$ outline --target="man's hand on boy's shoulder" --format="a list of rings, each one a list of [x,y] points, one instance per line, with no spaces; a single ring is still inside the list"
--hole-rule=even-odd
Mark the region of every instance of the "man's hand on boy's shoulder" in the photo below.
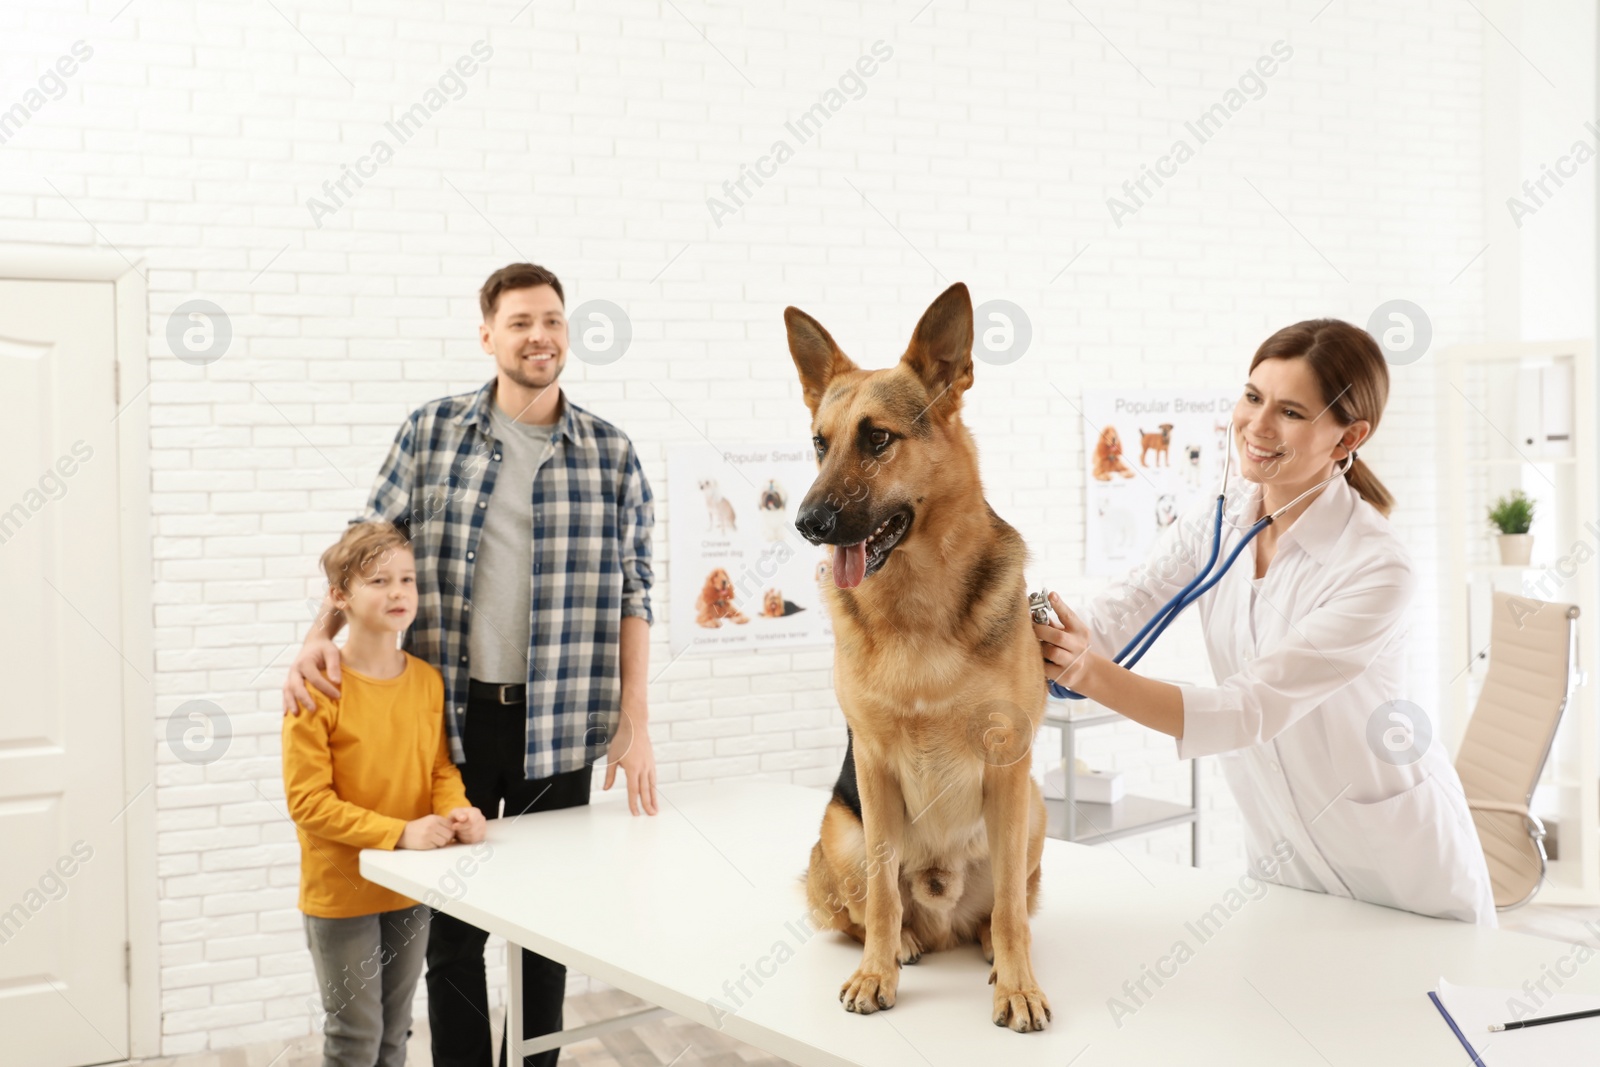
[[[340,649],[330,638],[313,638],[305,643],[288,670],[282,690],[282,707],[285,715],[314,710],[316,705],[306,683],[335,701],[340,697]]]
[[[454,832],[456,841],[469,844],[481,842],[486,838],[487,819],[477,807],[462,807],[453,809],[448,813],[447,820]]]

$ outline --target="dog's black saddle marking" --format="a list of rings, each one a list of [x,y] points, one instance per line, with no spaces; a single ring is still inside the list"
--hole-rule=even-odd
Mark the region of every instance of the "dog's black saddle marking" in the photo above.
[[[847,747],[839,777],[834,787],[832,795],[852,811],[859,821],[862,817],[862,810],[853,755],[853,737],[847,726]]]

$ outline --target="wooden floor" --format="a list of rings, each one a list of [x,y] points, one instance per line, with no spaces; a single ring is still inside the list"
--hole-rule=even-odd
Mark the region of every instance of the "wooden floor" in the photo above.
[[[670,1015],[564,1048],[559,1059],[563,1067],[788,1067],[788,1063],[679,1016]],[[131,1061],[143,1067],[321,1067],[321,1034],[309,1035],[285,1044],[278,1042],[150,1060]],[[651,1006],[622,991],[609,990],[568,997],[564,1007],[565,1026],[574,1027]],[[408,1048],[407,1067],[432,1067],[427,1020],[424,1013],[413,1023],[413,1033]],[[492,1032],[498,1037],[503,1025],[503,1008],[492,1011]]]

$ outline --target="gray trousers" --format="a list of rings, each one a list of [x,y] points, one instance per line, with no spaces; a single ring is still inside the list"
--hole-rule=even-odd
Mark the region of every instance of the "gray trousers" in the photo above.
[[[324,1067],[403,1067],[412,1015],[412,1000],[425,958],[431,910],[424,904],[405,909],[351,918],[303,917],[324,1011]]]

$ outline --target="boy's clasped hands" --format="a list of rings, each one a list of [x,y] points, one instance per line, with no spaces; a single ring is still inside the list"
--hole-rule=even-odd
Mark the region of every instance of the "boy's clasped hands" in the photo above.
[[[447,818],[432,814],[407,822],[395,848],[423,850],[438,848],[456,842],[471,844],[485,840],[487,820],[477,807],[460,807],[450,811]]]

